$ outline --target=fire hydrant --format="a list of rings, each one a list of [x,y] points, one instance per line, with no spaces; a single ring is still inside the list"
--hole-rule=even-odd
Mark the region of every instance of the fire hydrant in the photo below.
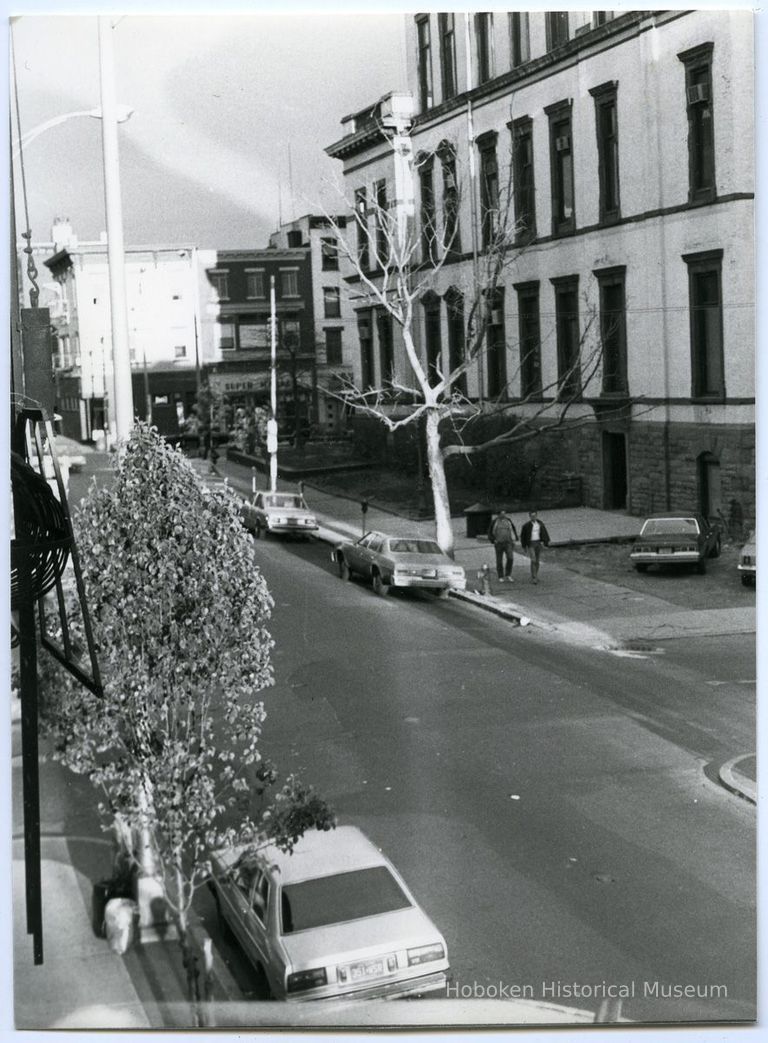
[[[491,596],[490,567],[488,563],[485,563],[479,571],[478,569],[477,578],[481,585],[479,592],[486,596]]]

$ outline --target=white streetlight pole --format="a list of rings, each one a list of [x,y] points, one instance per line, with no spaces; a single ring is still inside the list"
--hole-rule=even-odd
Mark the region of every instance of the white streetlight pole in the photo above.
[[[278,466],[277,456],[278,448],[277,403],[277,385],[276,354],[277,333],[275,289],[275,277],[271,274],[270,281],[270,307],[271,311],[270,322],[270,411],[271,415],[267,423],[267,448],[270,459],[270,491],[274,492],[277,488]]]
[[[119,174],[118,121],[118,108],[115,97],[114,62],[111,16],[98,16],[99,38],[102,133],[111,318],[114,394],[111,423],[118,446],[129,438],[134,423],[134,415],[126,295],[125,264],[122,211]]]

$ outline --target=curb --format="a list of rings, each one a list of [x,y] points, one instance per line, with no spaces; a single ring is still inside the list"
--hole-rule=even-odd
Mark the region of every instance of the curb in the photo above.
[[[755,783],[737,770],[737,765],[742,761],[754,755],[750,754],[744,755],[742,754],[721,766],[718,771],[718,777],[721,783],[725,788],[753,805],[757,805],[757,791]]]

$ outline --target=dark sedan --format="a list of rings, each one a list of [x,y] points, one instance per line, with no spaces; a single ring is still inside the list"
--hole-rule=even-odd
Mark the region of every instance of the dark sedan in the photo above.
[[[646,519],[630,554],[631,561],[638,571],[645,571],[650,565],[691,565],[700,573],[706,573],[707,559],[719,557],[721,546],[720,529],[700,514],[667,513],[653,515]]]

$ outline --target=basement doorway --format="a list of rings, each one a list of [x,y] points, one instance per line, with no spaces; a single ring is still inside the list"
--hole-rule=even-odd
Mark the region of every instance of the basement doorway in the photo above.
[[[603,432],[602,437],[603,467],[603,499],[604,509],[615,510],[622,510],[627,508],[627,463],[626,436],[622,433]]]

